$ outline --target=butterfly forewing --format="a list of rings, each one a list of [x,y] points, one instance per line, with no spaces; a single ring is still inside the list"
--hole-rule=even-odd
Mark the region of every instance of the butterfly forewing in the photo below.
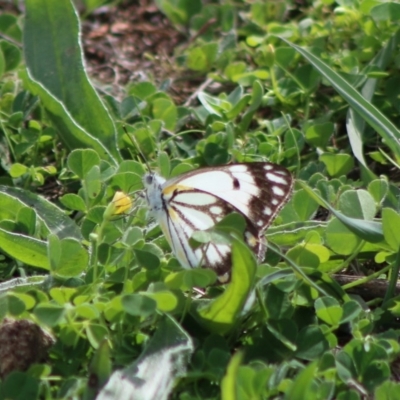
[[[146,190],[146,195],[151,211],[159,223],[175,255],[183,266],[189,268],[200,266],[209,267],[215,270],[219,276],[229,272],[231,265],[229,245],[211,243],[203,245],[196,249],[192,249],[189,240],[194,231],[209,229],[231,212],[239,212],[245,217],[247,225],[245,235],[245,239],[261,261],[265,252],[264,232],[290,197],[293,184],[292,176],[285,168],[269,163],[248,163],[204,168],[192,171],[165,182],[162,178],[150,184],[144,179]]]

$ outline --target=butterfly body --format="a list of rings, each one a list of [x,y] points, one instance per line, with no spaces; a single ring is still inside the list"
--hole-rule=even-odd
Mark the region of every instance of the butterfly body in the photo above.
[[[210,229],[227,215],[233,212],[241,213],[246,221],[245,239],[250,248],[255,252],[259,260],[263,259],[265,252],[264,232],[291,195],[293,179],[290,173],[284,168],[274,164],[261,162],[256,162],[201,168],[167,180],[153,173],[146,174],[143,179],[146,197],[150,212],[159,224],[176,257],[184,268],[206,267],[214,269],[220,277],[229,273],[231,266],[231,250],[229,245],[208,243],[194,249],[190,245],[189,240],[193,232]]]

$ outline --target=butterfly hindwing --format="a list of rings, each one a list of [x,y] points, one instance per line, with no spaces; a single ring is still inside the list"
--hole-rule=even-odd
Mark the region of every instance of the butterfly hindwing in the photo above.
[[[258,162],[254,163],[234,164],[216,167],[207,167],[192,171],[171,179],[167,181],[153,174],[147,175],[144,180],[147,200],[151,211],[159,223],[175,255],[182,265],[187,268],[202,266],[214,269],[219,276],[229,272],[231,266],[230,249],[229,245],[208,243],[194,249],[189,245],[189,240],[194,231],[209,229],[231,212],[241,213],[245,217],[246,223],[245,239],[261,261],[265,252],[264,232],[289,198],[292,190],[293,180],[291,174],[284,168],[274,164]]]

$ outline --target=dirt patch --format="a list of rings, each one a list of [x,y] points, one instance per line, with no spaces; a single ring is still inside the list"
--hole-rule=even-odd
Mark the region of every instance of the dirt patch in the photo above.
[[[109,6],[101,7],[85,18],[82,27],[82,38],[88,74],[101,85],[112,85],[112,94],[118,97],[123,96],[123,87],[132,82],[150,81],[159,86],[164,83],[172,95],[180,102],[187,96],[188,91],[187,84],[182,82],[178,79],[182,72],[177,70],[174,58],[176,49],[188,40],[186,33],[178,31],[157,8],[152,1],[144,0],[137,1],[125,1],[113,7]]]

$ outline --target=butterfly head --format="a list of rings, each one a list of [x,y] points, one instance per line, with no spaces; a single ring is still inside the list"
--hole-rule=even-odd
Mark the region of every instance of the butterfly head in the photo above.
[[[145,195],[147,202],[149,206],[150,212],[156,212],[162,210],[162,200],[161,196],[162,190],[162,186],[165,181],[165,179],[154,173],[146,173],[143,177],[142,181],[145,191]]]

